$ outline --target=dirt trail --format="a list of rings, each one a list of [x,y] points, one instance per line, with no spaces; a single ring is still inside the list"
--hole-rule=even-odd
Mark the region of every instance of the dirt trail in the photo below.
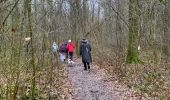
[[[109,81],[108,76],[104,71],[105,70],[100,69],[96,66],[92,66],[91,70],[89,71],[84,71],[83,65],[81,62],[81,60],[76,60],[76,61],[73,67],[68,67],[68,74],[69,80],[71,84],[73,89],[72,92],[72,96],[73,94],[72,100],[139,100],[139,98],[135,96],[134,97],[134,93],[126,87],[122,85],[119,84],[117,80],[112,77],[112,81]]]

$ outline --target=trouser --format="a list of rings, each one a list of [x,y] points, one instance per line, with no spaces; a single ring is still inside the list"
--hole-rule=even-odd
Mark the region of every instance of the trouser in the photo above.
[[[69,52],[68,55],[69,53],[69,59],[72,60],[73,60],[73,52]]]
[[[66,52],[65,55],[66,55],[66,59],[68,59],[68,52]]]
[[[86,62],[83,61],[84,66],[84,70],[90,69],[90,63]]]
[[[60,60],[63,62],[65,62],[66,56],[65,58],[65,53],[60,53]]]

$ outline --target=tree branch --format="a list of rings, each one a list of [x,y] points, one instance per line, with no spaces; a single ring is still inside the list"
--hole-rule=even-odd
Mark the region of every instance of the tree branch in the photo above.
[[[124,23],[128,28],[129,26],[129,25],[122,17],[119,13],[119,12],[116,11],[112,5],[111,7],[112,9],[118,16]]]
[[[5,18],[2,24],[3,27],[5,23],[9,16],[17,5],[19,1],[20,0],[16,1],[15,5],[13,7],[6,17]]]
[[[93,28],[84,35],[84,37],[87,37],[90,33],[92,31],[101,26],[104,22],[105,21],[109,20],[112,16],[108,16],[110,17],[105,18],[103,22],[98,25],[95,25],[97,26]],[[121,15],[120,16],[119,12],[116,11],[112,5],[111,7],[112,9],[118,16],[124,23],[128,28],[129,26],[129,24],[124,20],[126,19],[123,19]]]

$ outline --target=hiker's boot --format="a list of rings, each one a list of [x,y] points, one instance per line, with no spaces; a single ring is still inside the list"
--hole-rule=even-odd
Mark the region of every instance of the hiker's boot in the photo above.
[[[90,69],[90,66],[88,66],[88,69]]]
[[[84,70],[87,71],[87,67],[84,66]]]
[[[72,62],[71,60],[71,64],[74,64],[73,60]]]

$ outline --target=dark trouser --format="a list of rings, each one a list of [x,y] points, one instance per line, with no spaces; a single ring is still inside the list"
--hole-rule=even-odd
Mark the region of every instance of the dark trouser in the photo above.
[[[65,53],[66,57],[67,60],[68,58],[68,53]]]
[[[69,53],[69,59],[73,60],[73,52],[69,52],[68,55]]]
[[[83,61],[84,66],[84,70],[90,69],[90,63],[85,62]]]

